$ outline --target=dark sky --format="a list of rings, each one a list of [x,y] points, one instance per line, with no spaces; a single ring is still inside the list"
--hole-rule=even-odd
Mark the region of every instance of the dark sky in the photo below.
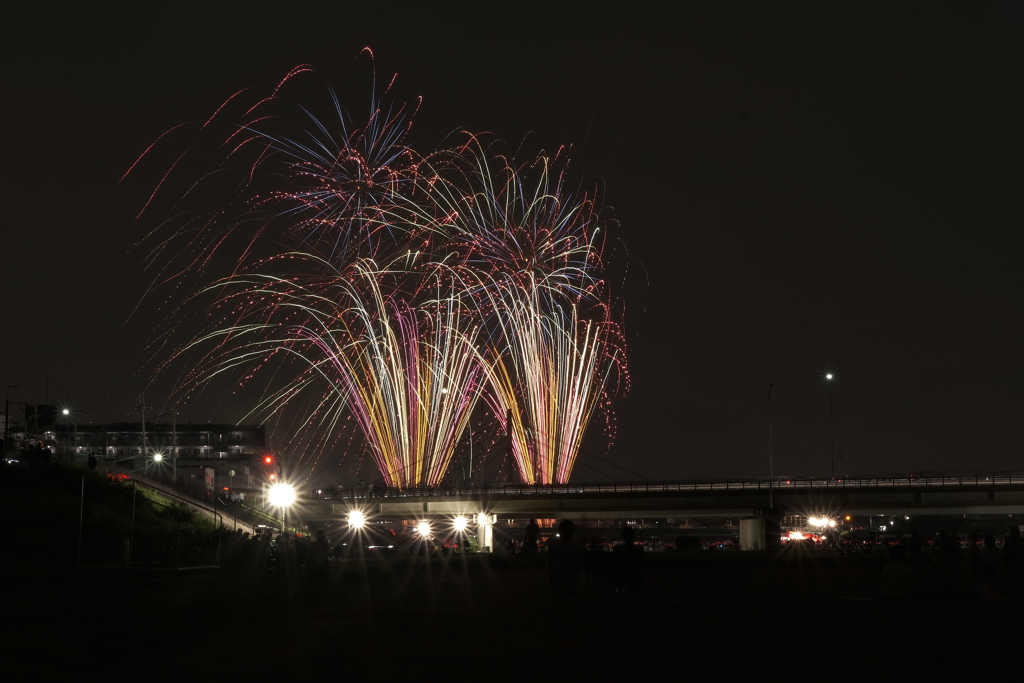
[[[140,226],[132,221],[153,183],[117,181],[149,143],[173,124],[204,119],[227,97],[246,85],[267,90],[297,63],[314,64],[345,101],[366,101],[366,70],[352,68],[361,47],[373,48],[379,79],[397,72],[400,97],[424,97],[410,143],[436,147],[452,129],[486,130],[537,151],[571,143],[574,170],[588,183],[601,182],[626,251],[625,320],[632,380],[631,393],[617,399],[618,440],[608,453],[593,436],[588,443],[604,460],[581,458],[580,477],[636,478],[610,462],[651,478],[767,474],[767,388],[771,382],[776,473],[821,474],[829,472],[829,392],[823,374],[833,372],[836,472],[972,471],[1022,469],[1022,332],[1020,83],[1022,14],[1007,3],[977,7],[782,14],[765,9],[635,10],[629,14],[503,6],[506,12],[386,9],[249,16],[167,9],[167,15],[136,20],[93,12],[60,18],[16,14],[5,44],[2,145],[4,222],[3,321],[0,378],[16,400],[68,404],[87,422],[124,420],[149,382],[144,346],[159,318],[148,301],[132,316],[149,277],[141,269]],[[236,419],[246,408],[221,395],[193,407],[195,421]],[[165,386],[150,385],[147,402],[158,403]]]

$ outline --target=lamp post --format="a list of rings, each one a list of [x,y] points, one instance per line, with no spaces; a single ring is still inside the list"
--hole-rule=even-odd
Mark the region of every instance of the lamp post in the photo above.
[[[73,451],[76,456],[77,454],[77,419],[69,410],[65,408],[62,412],[65,417],[69,417],[73,420],[74,428],[74,440]]]
[[[831,478],[834,478],[834,422],[833,399],[833,375],[829,373],[825,375],[828,382],[830,402],[830,464]]]
[[[8,443],[9,445],[9,421],[10,389],[13,388],[18,388],[18,385],[7,385],[4,420],[4,456],[6,456],[9,450]]]
[[[769,438],[769,475],[770,509],[774,509],[774,494],[773,471],[773,459],[772,436],[771,413],[771,391],[774,384],[770,382],[768,394],[768,416]]]
[[[276,483],[270,487],[268,494],[270,503],[280,509],[282,514],[282,532],[286,531],[287,517],[287,509],[295,503],[297,496],[294,488],[290,485],[282,483]]]

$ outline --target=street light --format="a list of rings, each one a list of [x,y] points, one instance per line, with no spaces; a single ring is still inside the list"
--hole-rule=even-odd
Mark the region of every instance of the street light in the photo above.
[[[73,445],[74,454],[77,455],[77,417],[70,413],[69,409],[65,408],[62,412],[65,417],[69,417],[73,420],[74,428],[74,447]]]
[[[833,400],[832,392],[833,382],[833,375],[829,373],[825,375],[829,386],[830,406],[830,450],[831,478],[834,478],[834,423]]]
[[[773,459],[772,436],[771,411],[771,391],[774,384],[770,382],[768,393],[768,409],[769,453],[769,508],[774,510],[774,495],[773,472]]]
[[[277,483],[270,487],[268,494],[269,500],[271,504],[280,508],[282,512],[282,517],[283,527],[286,527],[286,516],[288,507],[294,504],[297,498],[297,495],[294,488],[290,485],[282,483]]]
[[[366,518],[363,512],[356,510],[351,510],[348,515],[348,523],[351,529],[360,529],[364,527],[366,523]]]
[[[151,464],[152,464],[154,468],[160,465],[163,459],[163,455],[159,453],[156,453],[151,456],[147,457],[143,455],[144,461],[144,471],[148,474]]]
[[[6,456],[9,450],[8,446],[9,442],[9,422],[10,390],[12,388],[18,388],[18,385],[7,385],[4,420],[4,456]]]
[[[290,485],[282,483],[272,485],[268,493],[271,504],[284,508],[294,504],[296,497],[295,489]]]

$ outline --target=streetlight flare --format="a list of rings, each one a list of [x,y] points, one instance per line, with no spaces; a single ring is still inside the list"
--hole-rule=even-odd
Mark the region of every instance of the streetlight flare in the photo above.
[[[287,484],[279,483],[272,486],[269,491],[269,499],[272,504],[278,507],[287,507],[293,504],[296,500],[296,493],[294,488]]]
[[[366,517],[360,510],[354,510],[349,513],[348,518],[349,526],[355,529],[362,528],[366,523]]]

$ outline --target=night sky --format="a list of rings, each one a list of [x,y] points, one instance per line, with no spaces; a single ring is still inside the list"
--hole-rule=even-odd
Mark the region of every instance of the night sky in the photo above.
[[[833,372],[836,473],[1020,470],[1022,465],[1022,334],[1020,73],[1024,16],[1009,4],[854,13],[733,9],[653,11],[642,4],[628,14],[598,12],[592,2],[579,11],[502,4],[502,12],[383,8],[252,16],[166,9],[167,16],[145,20],[93,12],[72,16],[13,15],[3,48],[3,321],[0,378],[14,400],[65,405],[80,415],[79,423],[139,420],[132,407],[143,389],[152,405],[170,392],[165,379],[150,380],[145,346],[160,318],[158,302],[139,300],[151,277],[140,268],[142,227],[133,221],[160,174],[118,180],[148,144],[176,123],[204,120],[229,95],[248,85],[266,92],[296,64],[313,64],[344,101],[362,105],[369,90],[366,63],[355,63],[362,47],[372,48],[379,81],[397,73],[397,99],[424,98],[409,142],[416,148],[437,147],[454,128],[490,132],[534,152],[571,144],[572,169],[587,186],[598,182],[618,224],[613,231],[631,368],[631,392],[616,399],[618,438],[610,450],[592,433],[576,471],[583,480],[767,475],[769,382],[776,473],[820,475],[830,471],[829,389],[823,375]],[[191,408],[193,421],[231,422],[248,410],[236,396],[208,394]]]

